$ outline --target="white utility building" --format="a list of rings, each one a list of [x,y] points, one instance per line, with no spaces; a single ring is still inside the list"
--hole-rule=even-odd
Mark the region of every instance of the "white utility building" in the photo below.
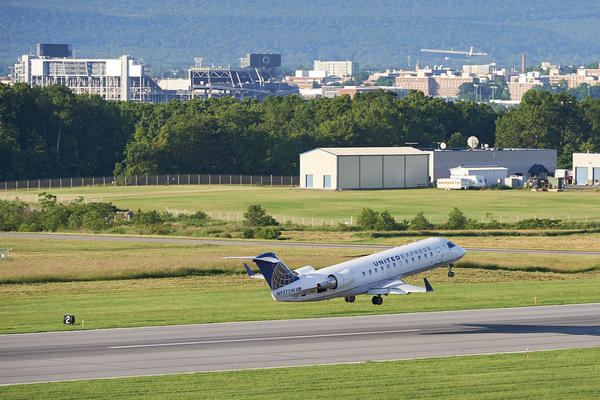
[[[600,153],[573,153],[573,171],[576,185],[583,185],[600,184]]]
[[[480,182],[485,186],[492,186],[500,184],[504,184],[504,181],[507,176],[508,169],[506,167],[492,166],[458,166],[460,167],[451,168],[450,171],[451,178],[461,177],[468,178],[476,178],[474,183],[479,183],[471,186],[481,187]]]
[[[300,154],[300,188],[312,189],[389,189],[427,187],[429,182],[429,153],[409,147],[356,147],[354,148],[316,148]]]
[[[528,178],[529,171],[532,166],[536,164],[542,165],[549,171],[555,171],[557,163],[557,151],[554,149],[522,149],[498,148],[478,149],[460,149],[430,150],[429,166],[432,182],[436,182],[438,178],[450,178],[450,169],[460,165],[479,166],[500,166],[508,168],[507,175],[520,175]]]

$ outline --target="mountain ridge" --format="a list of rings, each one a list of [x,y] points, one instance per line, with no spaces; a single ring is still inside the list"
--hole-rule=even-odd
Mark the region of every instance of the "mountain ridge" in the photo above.
[[[191,66],[194,57],[203,57],[207,64],[223,65],[234,64],[248,52],[281,52],[283,64],[289,67],[311,66],[314,59],[350,59],[365,67],[407,67],[409,55],[411,66],[418,61],[422,64],[462,63],[465,59],[444,60],[441,56],[420,53],[420,48],[467,49],[471,46],[489,53],[489,57],[473,58],[474,63],[495,62],[499,65],[520,66],[520,52],[526,52],[529,66],[545,60],[555,63],[579,65],[600,59],[600,7],[596,1],[584,0],[572,5],[555,0],[522,2],[515,0],[498,3],[463,0],[434,1],[424,4],[403,0],[358,0],[351,3],[339,0],[328,1],[302,0],[294,2],[286,0],[263,0],[250,3],[232,0],[209,4],[186,0],[171,3],[154,0],[122,2],[111,0],[102,2],[61,0],[52,2],[32,0],[25,3],[8,0],[0,4],[0,39],[4,45],[0,49],[0,73],[5,74],[19,55],[34,51],[36,43],[71,43],[76,56],[106,58],[129,54],[153,65],[156,70],[165,70],[174,65]]]

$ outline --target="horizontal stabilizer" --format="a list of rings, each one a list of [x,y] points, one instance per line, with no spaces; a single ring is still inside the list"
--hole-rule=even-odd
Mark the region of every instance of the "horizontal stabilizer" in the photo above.
[[[264,279],[264,277],[262,274],[258,274],[254,273],[246,263],[244,263],[244,266],[247,272],[249,277],[257,279]]]

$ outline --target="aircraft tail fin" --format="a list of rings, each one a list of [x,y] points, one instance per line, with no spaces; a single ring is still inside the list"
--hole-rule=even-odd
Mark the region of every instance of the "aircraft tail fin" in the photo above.
[[[299,277],[295,274],[273,253],[264,253],[252,259],[252,261],[257,264],[262,274],[272,290],[278,289],[291,283],[299,279]]]

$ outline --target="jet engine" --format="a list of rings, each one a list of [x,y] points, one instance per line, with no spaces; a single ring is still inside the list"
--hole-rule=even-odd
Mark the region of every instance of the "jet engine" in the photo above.
[[[354,278],[350,270],[346,269],[334,274],[330,274],[326,279],[322,281],[317,284],[317,291],[322,292],[328,289],[340,289],[345,287],[353,282]]]

